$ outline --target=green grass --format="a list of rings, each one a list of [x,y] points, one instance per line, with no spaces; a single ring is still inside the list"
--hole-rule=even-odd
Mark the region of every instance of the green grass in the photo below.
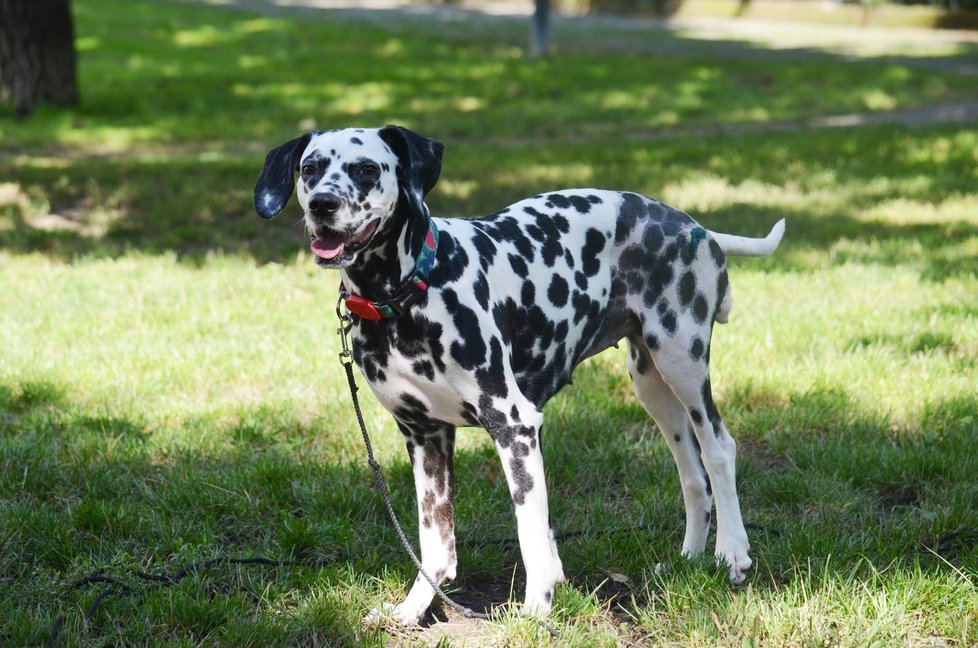
[[[317,270],[306,256],[296,208],[268,224],[251,214],[251,190],[265,151],[312,122],[320,127],[403,122],[447,143],[444,177],[428,201],[435,214],[479,215],[549,188],[578,185],[630,188],[664,199],[718,230],[761,235],[778,217],[788,216],[788,234],[776,257],[733,261],[733,320],[716,331],[712,365],[719,406],[740,443],[739,484],[756,566],[747,586],[733,590],[711,560],[679,561],[683,505],[669,452],[630,391],[621,351],[611,351],[578,368],[574,384],[549,403],[545,450],[552,510],[569,584],[558,589],[554,616],[566,645],[974,645],[978,640],[978,455],[973,451],[978,425],[978,129],[970,127],[865,128],[644,140],[665,128],[781,120],[975,98],[975,78],[890,59],[797,53],[784,59],[757,46],[723,43],[721,61],[690,36],[662,31],[651,45],[605,24],[585,43],[570,26],[558,32],[559,56],[539,63],[521,59],[524,24],[465,22],[450,27],[278,12],[272,16],[186,4],[76,0],[84,105],[76,112],[43,110],[27,122],[0,117],[0,616],[0,644],[43,645],[57,616],[65,617],[58,645],[378,645],[427,637],[361,627],[360,617],[376,604],[401,597],[414,576],[373,490],[336,356],[335,275]],[[500,603],[522,588],[513,516],[500,466],[486,434],[475,430],[460,434],[457,463],[460,594],[474,601]],[[413,486],[399,434],[386,412],[367,394],[364,413],[395,498],[413,537]],[[474,629],[468,645],[548,643],[534,624],[507,616]],[[136,573],[164,574],[209,560],[218,561],[166,587]],[[116,591],[84,618],[109,583],[72,584],[95,573],[117,580]],[[219,560],[252,555],[302,564],[240,565]]]

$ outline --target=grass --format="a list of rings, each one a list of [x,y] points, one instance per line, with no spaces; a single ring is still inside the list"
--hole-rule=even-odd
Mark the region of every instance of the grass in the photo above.
[[[619,350],[580,366],[573,385],[548,404],[547,466],[552,508],[569,583],[557,591],[555,618],[563,630],[561,645],[974,645],[978,640],[977,457],[978,385],[978,130],[973,126],[883,127],[642,140],[664,128],[777,121],[975,98],[974,78],[949,72],[962,55],[913,61],[794,51],[786,57],[731,40],[708,50],[709,42],[667,31],[640,47],[605,24],[584,42],[570,25],[557,32],[558,57],[530,63],[519,56],[525,26],[503,22],[428,25],[328,14],[257,13],[202,5],[76,0],[84,105],[76,112],[42,111],[28,121],[0,120],[0,644],[43,645],[57,617],[65,618],[58,645],[376,645],[425,641],[428,636],[361,627],[360,617],[376,604],[401,597],[414,576],[372,488],[335,356],[335,276],[312,267],[292,211],[269,225],[251,214],[250,192],[265,151],[308,126],[403,122],[449,144],[443,179],[428,201],[436,214],[474,215],[557,186],[592,185],[636,189],[683,207],[711,228],[757,235],[786,214],[789,234],[776,257],[733,262],[733,322],[716,330],[713,359],[718,405],[740,442],[739,485],[756,565],[748,585],[733,591],[710,559],[680,562],[682,509],[673,460],[630,391]],[[459,593],[472,604],[501,603],[522,588],[513,518],[499,463],[484,432],[461,433],[458,452]],[[368,395],[364,411],[399,510],[413,529],[413,488],[399,435],[387,414]],[[506,615],[454,639],[455,643],[548,644],[534,625]],[[136,573],[165,574],[213,561],[170,586],[145,580]],[[244,565],[225,560],[254,556],[301,564]],[[116,581],[72,585],[96,574]]]

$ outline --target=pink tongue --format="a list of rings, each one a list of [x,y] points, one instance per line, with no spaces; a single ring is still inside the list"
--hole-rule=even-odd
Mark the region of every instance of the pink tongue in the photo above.
[[[317,238],[312,239],[311,245],[311,249],[314,254],[319,257],[328,260],[335,258],[343,251],[344,245],[344,241],[339,237],[331,237],[327,239]]]

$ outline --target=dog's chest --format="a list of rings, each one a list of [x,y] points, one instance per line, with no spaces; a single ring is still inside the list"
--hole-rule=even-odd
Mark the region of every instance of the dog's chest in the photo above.
[[[507,214],[477,222],[449,221],[439,225],[443,239],[425,300],[398,320],[375,323],[360,322],[355,330],[354,357],[381,403],[400,420],[426,418],[461,425],[479,424],[478,405],[486,396],[511,401],[524,398],[539,407],[568,381],[573,368],[591,349],[607,314],[611,280],[610,251],[614,227],[614,212],[593,198],[579,201],[594,208],[586,219],[543,213],[548,201],[538,199],[518,207],[517,216]]]
[[[379,402],[402,423],[437,421],[458,425],[471,425],[476,423],[472,415],[472,407],[466,403],[478,400],[477,389],[470,372],[463,371],[448,357],[443,341],[447,335],[440,323],[418,316],[386,325],[360,325],[354,331],[354,358]]]

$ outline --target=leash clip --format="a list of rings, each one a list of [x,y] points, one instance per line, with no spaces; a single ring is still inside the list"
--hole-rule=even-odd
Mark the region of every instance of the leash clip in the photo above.
[[[342,293],[337,301],[336,310],[336,314],[340,324],[337,329],[337,333],[340,337],[341,343],[341,350],[338,355],[342,365],[347,366],[352,365],[352,355],[349,340],[349,333],[353,326],[353,322],[352,318],[348,312],[343,312],[342,306],[344,301]]]

